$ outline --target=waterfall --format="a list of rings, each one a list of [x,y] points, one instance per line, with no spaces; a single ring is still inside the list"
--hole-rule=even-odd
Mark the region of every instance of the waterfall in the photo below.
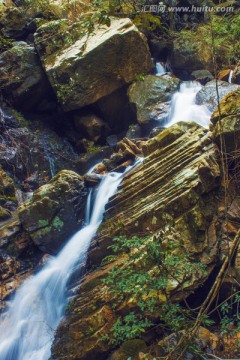
[[[171,108],[170,112],[166,126],[168,127],[180,121],[186,121],[184,122],[194,121],[202,126],[207,128],[210,122],[211,113],[205,105],[196,105],[196,96],[199,91],[202,87],[201,84],[195,81],[189,81],[187,82],[183,82],[180,86],[180,90],[176,93],[173,96],[171,104]]]
[[[160,76],[166,73],[167,72],[166,68],[162,63],[158,62],[157,61],[155,69],[156,75],[156,76]]]
[[[233,70],[230,70],[228,81],[231,85],[232,82]]]
[[[50,173],[51,173],[51,177],[54,177],[56,173],[55,168],[54,160],[53,157],[52,157],[47,153],[46,155],[49,163]]]
[[[54,338],[54,333],[64,314],[64,310],[67,303],[67,288],[68,282],[73,272],[78,268],[85,264],[88,249],[91,241],[102,221],[105,206],[111,196],[116,192],[117,188],[125,174],[130,172],[141,160],[140,158],[134,165],[127,168],[124,174],[118,173],[110,173],[104,176],[99,186],[91,215],[90,217],[91,195],[91,191],[87,202],[86,219],[89,219],[89,223],[72,237],[56,257],[50,259],[45,265],[37,274],[32,276],[23,283],[17,291],[15,296],[6,315],[1,317],[0,330],[0,360],[48,360],[51,355],[51,345]]]

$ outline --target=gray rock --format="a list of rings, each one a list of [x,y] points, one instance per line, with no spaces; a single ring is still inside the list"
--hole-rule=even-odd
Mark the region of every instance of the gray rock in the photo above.
[[[210,71],[206,70],[194,70],[191,75],[192,79],[198,81],[203,85],[204,85],[208,82],[212,80],[213,80],[213,76]]]
[[[141,138],[142,134],[142,130],[140,126],[137,124],[133,125],[130,125],[128,130],[126,134],[126,137],[130,139],[134,139]]]
[[[209,82],[197,93],[196,98],[196,104],[201,105],[206,105],[210,111],[212,111],[216,108],[218,103],[217,100],[216,82],[217,81],[213,80]],[[240,87],[237,85],[227,83],[229,82],[222,81],[218,81],[218,85],[219,95],[220,100],[226,95],[231,92],[238,89]]]
[[[0,87],[3,91],[3,93],[14,106],[25,110],[29,110],[33,108],[45,97],[46,93],[49,89],[47,80],[34,47],[30,46],[23,42],[19,42],[21,43],[4,52],[0,56]]]
[[[55,22],[49,23],[39,28],[35,35],[35,43],[44,65],[49,79],[58,98],[62,104],[65,111],[78,109],[93,103],[135,79],[137,75],[148,72],[153,68],[153,64],[149,50],[146,38],[129,19],[120,19],[112,18],[110,27],[102,26],[97,28],[89,35],[83,36],[80,29],[78,34],[75,28],[74,40],[71,36],[71,32],[65,23],[63,28],[61,28],[62,24]],[[63,40],[69,33],[68,41]],[[58,30],[54,30],[54,25]]]
[[[168,113],[169,109],[169,102],[173,94],[177,89],[181,80],[169,75],[160,76],[146,75],[143,80],[136,81],[135,83],[131,85],[128,91],[129,99],[130,103],[136,114],[139,124],[148,124],[150,121],[155,120],[159,121],[165,119]]]

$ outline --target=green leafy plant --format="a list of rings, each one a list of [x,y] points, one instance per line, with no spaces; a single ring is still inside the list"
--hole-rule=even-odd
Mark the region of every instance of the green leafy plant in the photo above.
[[[130,302],[134,310],[124,316],[119,316],[111,330],[112,336],[109,341],[114,344],[118,344],[128,339],[139,337],[143,333],[156,322],[157,317],[158,326],[172,331],[177,332],[188,328],[189,324],[192,320],[192,315],[189,310],[179,305],[172,302],[171,295],[173,290],[180,291],[184,283],[189,280],[193,275],[197,277],[201,274],[205,274],[205,266],[200,263],[192,263],[183,252],[179,251],[182,242],[174,237],[174,232],[168,233],[163,230],[159,235],[152,238],[135,236],[128,238],[125,236],[120,236],[113,239],[113,243],[110,247],[111,251],[117,255],[112,255],[105,259],[105,261],[113,261],[122,257],[122,261],[114,265],[107,278],[103,280],[105,285],[108,287],[112,297],[117,299],[121,302]]]
[[[238,333],[240,332],[240,318],[238,313],[239,309],[240,298],[240,294],[236,294],[232,299],[231,302],[229,301],[224,302],[221,306],[220,309],[221,315],[222,313],[222,318],[220,323],[221,327],[221,333],[224,334],[234,336]],[[237,312],[233,309],[237,307]]]
[[[223,16],[211,15],[212,27],[212,32],[214,37],[214,41],[216,50],[216,59],[219,65],[224,62],[230,64],[238,60],[239,58],[240,46],[239,42],[240,32],[240,15],[227,15]],[[211,37],[211,33],[209,30],[208,26],[200,28],[199,34],[204,36],[206,42],[211,45],[212,40]]]

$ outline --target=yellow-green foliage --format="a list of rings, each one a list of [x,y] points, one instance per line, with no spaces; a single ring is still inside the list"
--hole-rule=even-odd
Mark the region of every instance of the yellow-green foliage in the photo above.
[[[196,46],[200,49],[200,53],[204,56],[209,54],[213,55],[213,48],[212,43],[214,43],[216,59],[219,67],[219,69],[228,66],[237,61],[240,51],[240,44],[239,40],[240,36],[240,15],[234,14],[224,16],[220,16],[211,14],[207,23],[198,27],[197,30],[183,30],[180,32],[172,32],[171,35],[175,38],[180,40],[184,38],[184,42],[188,41],[192,45]]]

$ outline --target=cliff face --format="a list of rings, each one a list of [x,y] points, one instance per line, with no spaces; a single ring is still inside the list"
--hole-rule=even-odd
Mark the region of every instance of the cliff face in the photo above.
[[[207,278],[216,262],[218,250],[217,223],[217,196],[219,195],[220,173],[218,162],[218,150],[212,142],[211,133],[195,124],[180,123],[165,130],[157,136],[143,144],[143,150],[145,157],[142,164],[132,172],[126,175],[116,195],[110,201],[105,212],[105,219],[93,244],[89,256],[89,264],[100,265],[101,261],[109,252],[108,247],[111,243],[114,236],[121,233],[121,229],[125,229],[127,235],[136,234],[141,235],[145,233],[156,235],[164,227],[166,215],[175,221],[174,230],[181,238],[181,250],[185,253],[192,263],[199,261],[206,266],[208,272],[203,275],[191,274],[187,281],[182,283],[181,292],[176,284],[171,284],[169,291],[173,300],[182,300],[195,290]],[[107,342],[99,341],[102,335],[110,333],[110,329],[118,315],[131,309],[131,302],[127,301],[119,305],[116,299],[117,307],[112,311],[112,300],[107,291],[102,291],[103,285],[102,280],[114,264],[109,264],[101,267],[87,275],[79,290],[77,297],[69,307],[67,317],[59,327],[53,349],[53,358],[58,360],[73,359],[104,359],[111,349]],[[170,236],[165,239],[170,242]]]

